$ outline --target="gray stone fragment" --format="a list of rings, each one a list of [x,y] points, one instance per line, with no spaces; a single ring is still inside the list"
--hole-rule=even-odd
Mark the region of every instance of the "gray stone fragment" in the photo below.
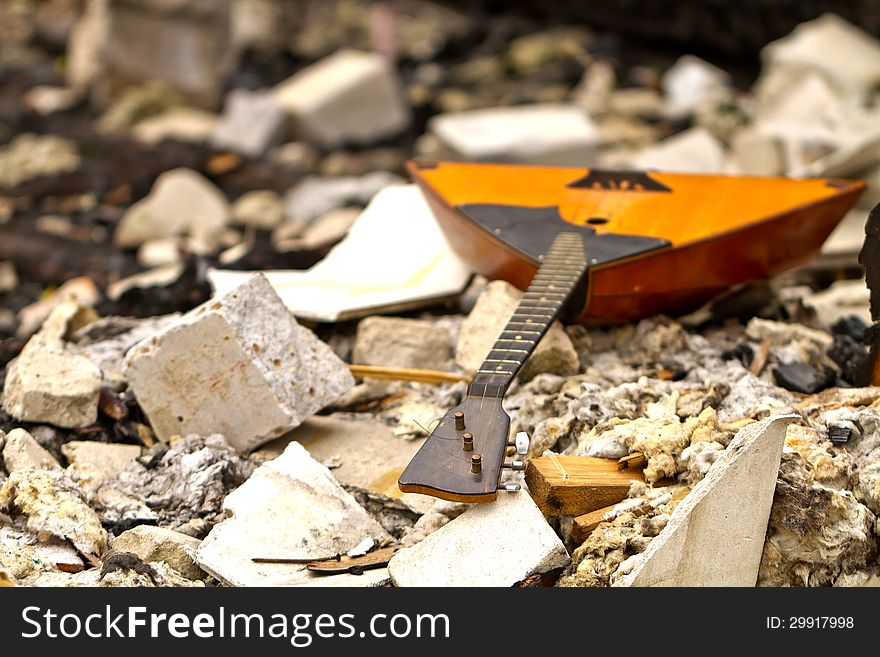
[[[108,479],[116,476],[126,468],[130,462],[141,454],[141,448],[136,445],[117,444],[92,441],[70,441],[61,447],[62,454],[67,458],[70,465],[79,470],[87,470],[98,473],[104,478]]]
[[[429,121],[429,131],[441,141],[451,157],[471,161],[501,161],[566,166],[586,166],[595,159],[600,139],[600,132],[587,115],[585,110],[575,105],[561,104],[536,104],[513,107],[488,108],[437,115]]]
[[[24,429],[15,428],[6,435],[5,444],[1,449],[8,473],[27,470],[62,470],[55,458],[46,450]]]
[[[215,148],[233,150],[250,157],[260,157],[271,147],[280,143],[284,131],[285,119],[284,113],[274,98],[268,93],[253,92],[242,89],[235,89],[227,95],[225,109],[211,135],[210,142]]]
[[[396,553],[389,564],[389,573],[396,586],[511,586],[533,574],[545,572],[566,566],[570,560],[565,548],[527,492],[500,494],[496,502],[476,505],[417,544]]]
[[[123,0],[92,0],[80,20],[72,29],[68,47],[69,68],[66,72],[69,85],[81,90],[91,89],[93,100],[102,105],[123,87],[151,80],[161,80],[186,95],[195,102],[209,106],[217,103],[227,74],[233,70],[239,54],[231,40],[231,0],[199,0],[192,2],[157,0],[130,2]]]
[[[345,143],[370,143],[397,133],[409,124],[409,113],[404,103],[395,74],[381,54],[342,50],[304,69],[275,87],[273,91],[274,98],[288,116],[293,136],[324,147],[333,147]]]
[[[8,144],[0,148],[0,187],[13,187],[28,180],[42,176],[49,176],[76,170],[80,165],[81,161],[75,142],[52,135],[39,135],[27,133],[18,135]]]
[[[403,318],[372,316],[359,321],[353,352],[353,363],[393,367],[442,370],[447,367],[450,356],[450,345],[451,339],[448,329],[428,321]]]
[[[234,224],[265,230],[270,230],[276,227],[282,221],[284,210],[283,203],[279,195],[271,190],[253,190],[242,195],[232,206],[232,220]]]
[[[205,437],[192,435],[177,441],[170,447],[159,443],[142,457],[129,463],[126,469],[99,489],[95,506],[108,524],[124,524],[131,521],[151,519],[159,525],[197,537],[205,536],[212,524],[222,518],[221,507],[226,496],[250,477],[256,467],[254,463],[244,459],[219,435]]]
[[[629,570],[614,582],[613,586],[755,586],[787,427],[798,415],[772,417],[741,429],[721,457],[716,460],[705,477],[676,508],[666,526],[634,563],[629,563]]]
[[[255,563],[253,557],[323,558],[348,551],[366,538],[382,539],[388,535],[341,486],[326,468],[310,457],[302,446],[293,441],[280,457],[261,466],[246,483],[226,498],[223,506],[228,517],[214,528],[198,549],[195,561],[207,572],[231,585],[240,586],[296,584],[311,577],[302,565]]]
[[[121,534],[113,540],[112,548],[116,551],[135,553],[143,562],[163,562],[170,566],[186,578],[194,580],[203,578],[205,574],[194,562],[193,555],[201,542],[196,538],[165,528],[146,525],[141,525]]]
[[[237,450],[247,452],[301,424],[307,417],[336,399],[351,387],[354,381],[345,364],[309,330],[299,325],[263,275],[256,275],[226,294],[208,301],[182,317],[179,322],[144,341],[130,351],[126,360],[126,377],[159,438],[166,440],[176,434],[196,433],[200,434],[221,433]]]
[[[115,243],[122,247],[136,247],[150,240],[185,235],[191,237],[205,250],[212,251],[218,248],[221,236],[229,219],[230,209],[226,198],[218,188],[196,171],[184,168],[179,168],[162,173],[157,179],[148,196],[129,207],[118,224],[114,236]]]

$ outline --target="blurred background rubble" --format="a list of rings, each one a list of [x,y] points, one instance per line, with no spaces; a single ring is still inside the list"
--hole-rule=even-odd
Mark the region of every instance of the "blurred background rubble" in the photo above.
[[[152,448],[154,466],[132,466],[109,488],[78,474],[94,537],[78,553],[98,555],[111,535],[145,522],[203,539],[220,516],[219,500],[253,473],[253,464],[210,435],[191,437],[164,452],[119,369],[124,352],[172,319],[134,320],[191,311],[222,286],[212,270],[305,270],[322,261],[360,218],[375,222],[378,211],[360,213],[384,188],[405,182],[404,162],[411,158],[474,160],[771,176],[861,178],[869,188],[811,264],[777,278],[741,287],[680,322],[659,318],[607,331],[555,326],[513,392],[514,425],[535,432],[535,449],[591,455],[612,417],[635,423],[655,403],[663,407],[650,421],[664,425],[717,408],[711,452],[730,442],[728,422],[792,408],[804,395],[855,384],[852,363],[864,354],[860,333],[871,320],[862,269],[857,260],[868,210],[880,200],[880,40],[880,9],[872,2],[768,0],[753,3],[640,1],[534,3],[401,0],[6,0],[0,8],[0,383],[17,355],[19,367],[68,368],[88,411],[83,418],[0,413],[0,434],[25,425],[57,465],[76,462],[60,445],[84,440]],[[802,531],[800,548],[775,543],[761,570],[763,584],[861,583],[876,575],[877,474],[869,447],[837,458],[829,440],[829,427],[841,425],[857,437],[877,430],[873,405],[879,395],[864,397],[838,420],[826,416],[833,404],[813,404],[799,440],[785,457],[786,504],[796,505],[821,480],[825,504],[800,531],[777,506],[771,519],[779,533]],[[431,289],[433,303],[419,309],[403,294],[392,319],[360,318],[346,299],[335,312],[298,314],[345,362],[466,372],[482,359],[487,326],[502,322],[518,294],[504,284],[472,279],[456,264]],[[397,384],[361,381],[331,407],[333,423],[369,421],[392,429],[392,439],[412,438],[461,396],[463,385]],[[193,501],[192,472],[174,474],[189,451],[229,473],[212,498]],[[620,561],[588,573],[577,564],[598,562],[607,546],[584,543],[563,583],[607,585]],[[396,508],[386,500],[380,525],[395,539],[405,535],[425,509]],[[693,486],[711,462],[678,449],[669,474]],[[132,501],[142,480],[161,476],[177,483],[179,499]],[[405,220],[412,207],[401,193],[376,197],[383,211]],[[424,257],[433,233],[412,232],[398,247]],[[378,518],[365,478],[339,481],[360,491],[358,503]],[[419,530],[462,513],[443,506],[423,515]],[[831,554],[826,562],[805,556],[818,543]],[[626,517],[617,541],[632,538],[634,519]],[[46,363],[21,350],[40,341]],[[32,582],[48,575],[23,568],[17,576]],[[833,515],[843,499],[852,512],[845,520]],[[152,581],[181,582],[161,568]],[[393,495],[393,477],[373,492]],[[572,545],[564,521],[556,529]]]

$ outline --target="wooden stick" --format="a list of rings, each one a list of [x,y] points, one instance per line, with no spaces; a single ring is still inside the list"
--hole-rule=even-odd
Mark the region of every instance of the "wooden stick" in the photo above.
[[[620,458],[617,462],[618,466],[618,469],[622,470],[629,469],[643,469],[647,464],[647,460],[643,453],[637,451]]]
[[[469,383],[472,378],[468,375],[464,375],[441,371],[405,368],[359,365],[353,364],[348,367],[355,378],[370,378],[408,381],[434,384],[463,382]]]
[[[573,542],[579,545],[583,543],[600,523],[604,521],[604,516],[615,508],[617,504],[613,504],[587,513],[574,518],[571,533],[571,537]]]
[[[638,469],[619,470],[616,460],[589,457],[552,455],[532,459],[528,462],[525,477],[528,488],[537,505],[546,516],[570,515],[577,516],[620,502],[627,496],[631,481],[644,481],[642,471]]]

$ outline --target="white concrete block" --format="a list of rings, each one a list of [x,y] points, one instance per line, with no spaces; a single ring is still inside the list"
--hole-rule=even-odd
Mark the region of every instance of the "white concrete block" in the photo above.
[[[500,494],[495,502],[475,505],[415,545],[398,551],[389,563],[389,573],[396,586],[511,586],[534,574],[565,567],[571,561],[564,546],[528,493],[522,492]]]
[[[799,417],[795,415],[777,415],[747,426],[739,431],[720,458],[716,460],[705,477],[675,509],[667,525],[639,557],[629,572],[615,581],[613,586],[754,586],[757,579],[787,426]]]
[[[366,538],[382,539],[388,535],[334,478],[326,468],[312,458],[299,443],[291,442],[281,456],[264,464],[240,487],[227,496],[223,505],[230,518],[216,525],[196,552],[196,562],[207,572],[233,586],[293,585],[316,580],[302,564],[255,563],[252,558],[323,558],[347,552]]]
[[[354,381],[345,364],[309,330],[299,325],[264,277],[256,275],[222,296],[212,299],[186,314],[178,322],[143,341],[129,351],[126,360],[126,378],[159,437],[165,441],[174,435],[221,433],[238,451],[245,452],[298,426],[310,415],[336,399],[350,388]]]
[[[408,125],[410,116],[403,100],[395,74],[381,55],[351,50],[342,50],[293,75],[273,89],[274,98],[290,118],[293,135],[297,138],[326,147],[332,147],[345,143],[369,143],[400,132]]]
[[[490,108],[438,115],[429,121],[429,130],[458,158],[473,161],[497,161],[567,166],[589,166],[595,158],[601,138],[599,130],[581,107],[571,104],[535,104],[512,107]]]

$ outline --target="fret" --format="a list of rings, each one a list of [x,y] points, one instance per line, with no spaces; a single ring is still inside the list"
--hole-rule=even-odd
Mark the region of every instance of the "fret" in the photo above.
[[[468,394],[487,395],[502,397],[513,378],[533,351],[539,339],[542,338],[570,296],[575,285],[581,281],[587,269],[587,265],[583,242],[580,235],[568,233],[558,235],[549,251],[542,259],[539,269],[483,363],[475,373],[473,380],[468,389]]]

